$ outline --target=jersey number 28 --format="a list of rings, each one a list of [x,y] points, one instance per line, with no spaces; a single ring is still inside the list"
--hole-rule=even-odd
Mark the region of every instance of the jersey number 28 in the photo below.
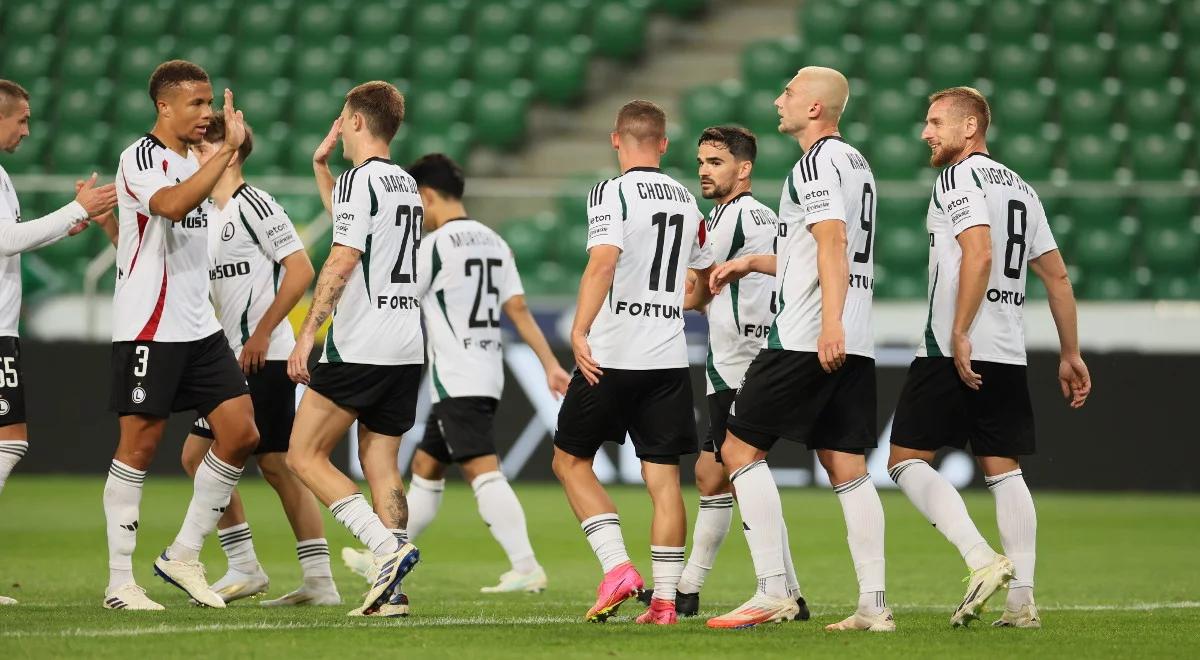
[[[403,228],[402,240],[397,259],[391,273],[391,283],[413,283],[417,282],[416,269],[417,253],[420,241],[420,230],[423,219],[423,207],[419,206],[413,207],[402,205],[396,208],[395,226]],[[406,262],[406,256],[410,257]]]

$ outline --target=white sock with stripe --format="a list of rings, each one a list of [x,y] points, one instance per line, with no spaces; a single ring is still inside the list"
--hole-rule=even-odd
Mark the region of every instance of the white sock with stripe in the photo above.
[[[1021,470],[1017,470],[985,478],[985,482],[995,498],[997,522],[1005,555],[1014,563],[1014,576],[1009,584],[1006,608],[1015,611],[1023,605],[1033,603],[1034,574],[1036,559],[1036,541],[1037,519],[1035,506]]]
[[[442,502],[445,485],[445,479],[435,480],[426,479],[414,474],[411,478],[409,488],[406,494],[409,511],[409,517],[407,527],[411,539],[417,539],[421,534],[435,518]]]
[[[28,442],[23,440],[0,440],[0,492],[2,492],[8,477],[17,463],[21,460],[28,450]]]
[[[651,545],[652,573],[654,588],[654,599],[667,601],[674,604],[679,582],[684,569],[685,547],[676,547]]]
[[[218,539],[227,558],[229,567],[242,573],[252,574],[258,571],[259,563],[257,559],[250,527],[247,521],[224,529],[217,529]]]
[[[106,593],[110,594],[123,585],[133,583],[132,556],[135,550],[141,497],[146,471],[134,468],[114,459],[111,463],[103,494],[103,506],[105,514],[109,556],[109,581]]]
[[[537,570],[538,565],[529,539],[524,511],[513,489],[501,471],[492,471],[477,476],[471,483],[479,513],[495,539],[503,549],[513,569],[520,574],[530,574]]]
[[[678,585],[678,592],[689,594],[698,593],[702,588],[708,573],[712,568],[717,554],[729,531],[734,502],[732,493],[726,493],[710,496],[701,496],[693,534],[692,548]]]
[[[778,598],[788,597],[783,541],[783,517],[780,496],[769,467],[764,459],[741,467],[731,475],[743,521],[743,527],[758,581],[758,592]]]
[[[198,560],[205,538],[214,531],[229,502],[243,470],[223,462],[210,449],[203,459],[196,472],[193,495],[180,530],[172,544],[168,547],[166,554],[169,559],[183,561]]]
[[[606,574],[618,566],[630,561],[622,536],[618,513],[602,513],[588,518],[581,522],[581,527],[588,541],[602,566],[602,570]]]
[[[302,569],[303,578],[306,580],[323,578],[332,579],[328,541],[324,538],[298,541],[296,545],[297,557]]]
[[[396,537],[384,524],[368,503],[362,493],[355,493],[332,503],[330,509],[335,518],[342,524],[377,557],[398,552],[399,543]]]
[[[859,612],[877,614],[886,606],[885,593],[885,558],[884,549],[885,527],[884,513],[880,499],[869,474],[868,474],[833,487],[841,504],[847,529],[847,541],[859,584]]]
[[[794,565],[786,523],[783,523],[781,528],[782,534],[781,540],[785,570],[785,582],[789,598],[793,600],[800,598],[802,594],[796,571]]]
[[[959,551],[970,570],[976,570],[994,562],[997,553],[992,550],[969,517],[963,499],[956,489],[929,464],[922,459],[910,459],[894,465],[889,471],[890,476],[915,506]]]

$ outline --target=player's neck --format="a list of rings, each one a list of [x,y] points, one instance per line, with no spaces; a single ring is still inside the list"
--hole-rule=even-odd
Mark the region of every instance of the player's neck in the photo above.
[[[978,153],[988,154],[989,151],[985,140],[980,139],[967,142],[962,150],[953,160],[951,165],[957,164],[972,155]]]
[[[440,228],[449,222],[462,219],[469,217],[464,205],[460,202],[443,202],[443,208],[439,210],[439,215],[434,221],[434,229]]]
[[[636,151],[618,151],[618,161],[622,174],[634,168],[650,168],[659,169],[661,161],[661,156],[656,150],[652,151],[648,150]]]
[[[168,149],[186,158],[188,154],[188,145],[171,131],[163,126],[161,121],[156,123],[150,133],[154,137]]]
[[[799,133],[794,135],[804,152],[808,152],[812,145],[823,138],[833,136],[841,136],[836,124],[831,125],[822,123],[813,122]]]
[[[390,147],[388,143],[377,140],[373,140],[361,145],[352,162],[355,167],[361,166],[364,163],[373,158],[379,158],[385,160],[390,160]]]
[[[241,172],[237,170],[227,170],[219,180],[212,193],[212,198],[219,208],[223,209],[229,202],[240,187],[246,183]]]
[[[751,182],[750,178],[745,180],[736,182],[734,186],[727,195],[721,197],[715,200],[717,204],[725,204],[745,193],[749,193],[751,189]]]

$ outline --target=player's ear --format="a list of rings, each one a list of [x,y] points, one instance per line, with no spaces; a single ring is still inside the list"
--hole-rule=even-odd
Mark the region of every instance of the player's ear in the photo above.
[[[976,136],[978,129],[978,118],[973,115],[969,115],[964,120],[964,135],[967,139],[971,139]]]
[[[668,147],[669,139],[665,136],[659,141],[658,150],[658,154],[661,156],[665,154]]]
[[[739,180],[745,180],[750,178],[753,166],[753,161],[746,160],[739,163],[738,170],[738,176]]]
[[[617,131],[610,132],[610,139],[611,145],[614,150],[619,150],[620,140],[620,135]]]
[[[810,106],[808,112],[808,117],[811,119],[815,119],[819,118],[823,110],[823,104],[819,101],[814,101]]]

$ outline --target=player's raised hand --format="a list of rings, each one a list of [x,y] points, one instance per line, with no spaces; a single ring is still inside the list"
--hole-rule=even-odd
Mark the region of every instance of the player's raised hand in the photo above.
[[[342,117],[340,116],[334,120],[328,133],[316,149],[313,156],[314,163],[319,164],[326,164],[337,144],[341,135]]]
[[[1063,395],[1068,402],[1069,407],[1076,409],[1081,408],[1090,394],[1092,385],[1089,370],[1079,354],[1061,356],[1058,375]]]
[[[826,373],[832,373],[841,367],[846,359],[846,350],[844,326],[839,322],[835,324],[822,324],[822,329],[817,342],[817,354],[821,366]]]
[[[287,371],[290,378],[293,382],[308,385],[310,378],[308,366],[308,362],[314,343],[313,337],[302,332],[296,339],[296,345],[288,359]]]
[[[565,395],[570,382],[570,375],[555,363],[547,372],[547,383],[549,388],[554,395],[555,400],[558,400]]]
[[[955,334],[952,338],[952,350],[954,363],[961,379],[971,390],[980,390],[982,383],[982,377],[973,370],[971,362],[972,346],[967,334]]]
[[[727,284],[741,279],[750,273],[750,264],[748,258],[740,257],[717,265],[712,272],[709,284],[712,295],[718,295]]]
[[[246,136],[246,131],[243,113],[235,108],[233,102],[233,93],[227,87],[224,92],[224,104],[223,111],[226,129],[225,138],[225,146],[234,150],[238,149],[244,141]]]
[[[89,179],[76,184],[76,194],[75,201],[81,205],[90,217],[95,217],[110,211],[115,206],[117,193],[114,184],[109,184],[99,187],[94,187],[98,176],[94,171]]]
[[[596,385],[603,374],[598,363],[593,359],[586,334],[582,333],[572,333],[572,346],[577,366],[587,382],[591,385]]]

